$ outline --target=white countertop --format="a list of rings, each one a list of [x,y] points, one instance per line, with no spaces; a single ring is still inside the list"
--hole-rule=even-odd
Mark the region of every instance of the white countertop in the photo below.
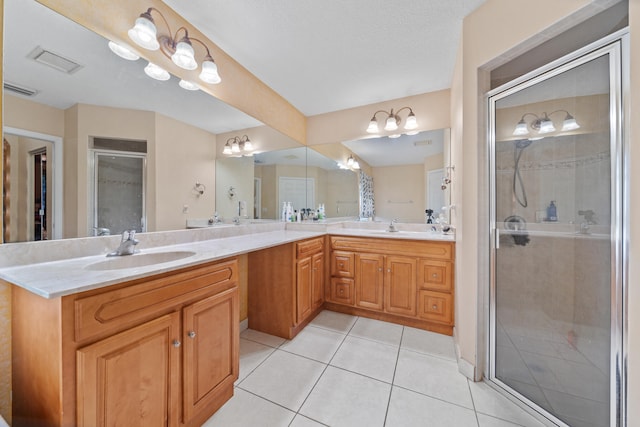
[[[5,268],[0,269],[0,278],[46,298],[55,298],[149,276],[164,272],[230,257],[283,244],[326,234],[325,232],[296,231],[282,230],[215,239],[197,242],[180,244],[143,250],[141,254],[162,252],[191,251],[196,255],[173,261],[139,267],[108,270],[94,270],[89,266],[106,260],[105,255],[92,256]]]
[[[455,241],[454,236],[427,231],[422,231],[422,227],[407,227],[397,232],[388,232],[378,227],[364,226],[354,222],[341,224],[302,224],[286,225],[277,223],[263,226],[227,227],[206,231],[188,230],[140,234],[140,255],[174,252],[194,252],[189,256],[170,261],[124,268],[99,269],[99,264],[109,260],[116,263],[131,256],[107,258],[105,254],[117,246],[119,237],[70,239],[60,241],[34,242],[0,245],[6,263],[0,266],[0,278],[45,298],[55,298],[146,277],[165,272],[231,257],[279,245],[328,234],[335,235],[397,239],[448,241]],[[83,256],[89,252],[96,255]]]

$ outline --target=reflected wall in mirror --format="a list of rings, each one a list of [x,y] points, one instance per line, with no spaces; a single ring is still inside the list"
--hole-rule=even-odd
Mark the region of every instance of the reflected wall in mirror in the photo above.
[[[345,142],[338,144],[317,145],[310,147],[330,156],[335,160],[346,163],[350,154],[357,160],[362,170],[373,178],[375,219],[382,221],[397,219],[402,222],[426,222],[425,209],[431,209],[435,219],[441,213],[447,217],[447,208],[450,204],[450,181],[453,177],[450,165],[450,135],[449,128],[422,132],[415,135],[403,135],[398,138],[371,138]]]
[[[281,220],[283,202],[290,202],[294,210],[309,213],[317,211],[320,205],[324,205],[324,210],[326,218],[355,218],[358,214],[358,192],[357,175],[349,170],[343,170],[331,159],[305,147],[297,147],[258,153],[252,157],[218,158],[216,162],[216,203],[218,214],[226,218],[239,216],[243,219],[262,220]],[[233,188],[233,198],[228,191]]]
[[[146,60],[126,61],[111,53],[105,39],[34,1],[5,0],[4,91],[3,121],[5,137],[11,145],[11,154],[33,152],[32,148],[13,147],[22,144],[9,134],[37,134],[41,139],[54,140],[52,153],[47,153],[46,203],[36,210],[36,196],[24,191],[32,188],[33,174],[19,164],[25,160],[7,159],[13,173],[2,176],[10,190],[7,229],[2,231],[6,241],[33,240],[39,235],[32,228],[42,209],[44,221],[39,237],[44,238],[82,237],[96,234],[96,229],[105,225],[94,221],[91,167],[93,138],[145,141],[147,145],[144,202],[147,217],[139,219],[149,232],[184,228],[187,218],[209,217],[215,209],[215,178],[216,134],[259,126],[260,122],[200,91],[187,91],[179,87],[177,77],[164,82],[149,79],[143,72]],[[35,52],[46,51],[42,58],[60,56],[79,65],[73,72],[67,73],[34,59]],[[210,189],[199,195],[192,191],[196,181]],[[113,200],[113,204],[127,205],[123,200]]]

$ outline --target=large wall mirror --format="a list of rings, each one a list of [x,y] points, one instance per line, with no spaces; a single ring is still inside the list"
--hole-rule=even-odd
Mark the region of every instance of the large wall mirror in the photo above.
[[[294,210],[306,213],[309,219],[313,217],[312,212],[323,206],[325,215],[329,219],[358,217],[358,176],[354,171],[342,168],[332,159],[312,149],[305,147],[295,147],[259,153],[252,156],[229,158],[218,158],[216,164],[216,205],[220,216],[226,219],[230,217],[255,220],[282,220],[282,203],[291,203]]]
[[[450,203],[450,188],[453,177],[453,169],[450,164],[450,129],[438,129],[419,133],[415,135],[402,135],[397,138],[381,137],[356,140],[333,144],[319,145],[310,147],[348,166],[349,155],[358,163],[360,170],[372,178],[373,201],[375,210],[374,219],[381,221],[389,221],[393,219],[403,222],[424,222],[426,218],[425,212],[428,208],[433,211],[433,217],[437,218],[441,213],[448,219],[448,207]]]
[[[150,79],[143,72],[146,60],[126,61],[112,54],[104,38],[34,1],[5,0],[3,172],[5,217],[4,242],[79,237],[118,232],[124,227],[148,231],[160,231],[184,228],[188,218],[210,217],[216,209],[215,168],[217,134],[264,127],[260,122],[201,91],[187,91],[178,86],[177,77],[163,82]],[[258,149],[269,150],[269,139],[263,139]]]

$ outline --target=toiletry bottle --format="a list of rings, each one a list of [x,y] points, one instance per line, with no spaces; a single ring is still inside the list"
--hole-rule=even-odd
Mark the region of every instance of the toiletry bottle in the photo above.
[[[555,204],[555,201],[551,201],[549,206],[547,208],[547,221],[556,221],[558,220],[557,215],[557,208]]]
[[[285,221],[286,222],[287,204],[286,202],[283,202],[283,205],[281,213],[281,221]]]

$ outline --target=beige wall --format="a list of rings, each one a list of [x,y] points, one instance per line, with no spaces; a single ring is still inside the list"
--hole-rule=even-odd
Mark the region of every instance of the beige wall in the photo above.
[[[423,164],[394,166],[382,167],[373,167],[372,172],[374,192],[375,210],[376,218],[387,220],[397,219],[401,222],[422,222],[424,217],[425,195],[425,173]]]
[[[217,195],[215,209],[218,213],[226,222],[230,221],[239,216],[238,207],[240,201],[244,201],[246,205],[246,210],[244,215],[249,218],[253,218],[254,200],[254,157],[230,158],[219,157],[216,161],[216,168],[215,172],[216,176]],[[234,197],[229,197],[229,190],[232,186],[234,190]],[[213,211],[208,214],[209,218],[213,213]]]
[[[216,206],[216,190],[215,175],[216,153],[215,135],[165,116],[155,114],[155,162],[148,161],[148,168],[155,167],[155,185],[147,187],[155,190],[155,205],[150,213],[155,215],[155,230],[160,231],[185,228],[187,218],[207,218],[212,216]],[[205,192],[201,195],[193,189],[197,182],[205,186]],[[183,212],[186,205],[187,212]]]

